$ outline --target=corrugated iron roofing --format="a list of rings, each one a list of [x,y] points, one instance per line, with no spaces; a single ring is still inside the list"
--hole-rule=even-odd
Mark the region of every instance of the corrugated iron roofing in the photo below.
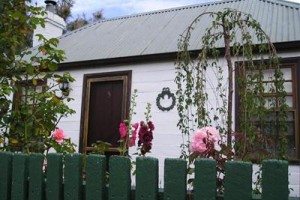
[[[176,52],[179,37],[196,16],[204,12],[211,11],[219,11],[225,8],[233,8],[251,14],[254,18],[260,22],[263,28],[270,37],[272,42],[276,43],[294,41],[300,41],[300,4],[287,2],[282,0],[228,0],[208,3],[170,9],[127,16],[100,21],[69,33],[60,38],[59,48],[65,50],[67,58],[64,63],[70,62],[105,59],[155,54]],[[191,50],[195,50],[201,48],[200,37],[209,23],[211,19],[207,16],[202,18],[195,31],[196,35],[191,38]]]

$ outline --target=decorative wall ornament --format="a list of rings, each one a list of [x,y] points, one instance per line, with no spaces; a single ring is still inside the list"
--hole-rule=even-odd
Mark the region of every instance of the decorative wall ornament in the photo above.
[[[161,93],[159,94],[158,95],[156,99],[156,104],[159,109],[163,111],[169,111],[173,109],[175,105],[176,101],[175,95],[172,93],[171,93],[169,88],[167,87],[165,88],[163,88]],[[165,98],[165,96],[169,97],[167,98],[172,100],[172,101],[170,106],[165,107],[161,105],[161,100],[164,100]]]

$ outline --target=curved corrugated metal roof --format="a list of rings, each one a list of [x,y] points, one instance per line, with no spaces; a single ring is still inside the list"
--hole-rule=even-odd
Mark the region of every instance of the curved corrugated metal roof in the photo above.
[[[231,8],[251,14],[254,18],[260,22],[263,28],[270,37],[273,43],[277,43],[293,41],[300,41],[300,4],[287,2],[282,0],[228,0],[210,3],[200,4],[176,8],[121,17],[99,21],[64,35],[58,39],[60,40],[59,48],[65,50],[67,58],[64,63],[82,61],[117,58],[144,55],[158,54],[176,52],[179,37],[196,16],[204,12],[211,11],[219,11],[225,8]],[[191,37],[191,50],[197,50],[201,47],[199,34],[200,36],[211,19],[207,16],[201,19],[201,21],[196,28],[197,36]]]

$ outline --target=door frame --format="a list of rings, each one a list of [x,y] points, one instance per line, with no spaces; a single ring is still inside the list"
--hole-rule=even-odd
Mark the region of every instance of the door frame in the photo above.
[[[131,87],[132,71],[119,71],[115,72],[98,73],[88,74],[84,74],[83,83],[82,98],[81,115],[80,130],[80,134],[79,149],[80,153],[85,153],[92,148],[88,147],[87,148],[88,129],[89,117],[90,95],[91,83],[96,82],[116,81],[120,80],[123,81],[123,91],[122,114],[122,120],[127,119],[129,116],[130,105]],[[112,148],[108,151],[117,151],[117,148]]]

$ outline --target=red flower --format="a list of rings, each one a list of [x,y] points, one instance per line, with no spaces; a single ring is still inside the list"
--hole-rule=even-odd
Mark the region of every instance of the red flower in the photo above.
[[[138,146],[141,147],[141,152],[143,155],[151,150],[152,146],[153,134],[154,126],[152,122],[150,120],[146,125],[142,120],[140,124],[139,137]]]
[[[155,128],[153,123],[151,122],[153,121],[149,121],[148,124],[149,129],[152,131],[155,129],[153,128]]]

